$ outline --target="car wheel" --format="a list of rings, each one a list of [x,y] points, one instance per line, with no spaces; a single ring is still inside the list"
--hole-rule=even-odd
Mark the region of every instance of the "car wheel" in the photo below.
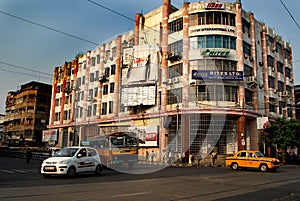
[[[233,170],[238,170],[239,167],[237,163],[233,163],[232,162],[231,167]]]
[[[76,169],[74,167],[70,167],[67,172],[67,176],[70,177],[75,177],[76,175]]]
[[[261,164],[260,167],[260,171],[263,172],[267,171],[268,168],[266,164]]]
[[[97,165],[94,172],[95,175],[100,175],[102,171],[102,169],[101,165]]]

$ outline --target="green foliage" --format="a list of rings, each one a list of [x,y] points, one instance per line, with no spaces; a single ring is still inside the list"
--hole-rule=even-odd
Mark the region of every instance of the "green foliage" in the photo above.
[[[288,120],[284,118],[278,118],[274,120],[276,121],[269,122],[271,123],[265,128],[263,132],[265,137],[265,141],[276,144],[280,147],[284,149],[285,149],[290,146],[293,147],[295,146],[300,147],[300,123],[296,120],[294,119]]]

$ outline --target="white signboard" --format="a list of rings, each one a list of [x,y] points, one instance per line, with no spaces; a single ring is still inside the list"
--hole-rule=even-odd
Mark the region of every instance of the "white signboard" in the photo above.
[[[257,129],[263,129],[264,124],[268,122],[268,117],[258,117],[257,120]]]
[[[58,130],[56,129],[53,129],[49,130],[44,130],[42,136],[42,141],[44,142],[53,141],[57,141],[57,134]]]

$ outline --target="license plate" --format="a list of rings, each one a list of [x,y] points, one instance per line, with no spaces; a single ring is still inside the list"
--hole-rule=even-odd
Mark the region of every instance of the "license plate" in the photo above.
[[[45,170],[54,170],[56,168],[54,167],[45,167]]]

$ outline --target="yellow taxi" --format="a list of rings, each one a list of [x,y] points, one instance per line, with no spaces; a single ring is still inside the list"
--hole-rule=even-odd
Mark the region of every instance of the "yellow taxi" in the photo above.
[[[280,162],[279,160],[275,158],[265,157],[264,156],[260,151],[256,150],[241,150],[236,153],[232,156],[228,156],[225,161],[226,165],[227,166],[232,168],[233,170],[237,170],[241,168],[251,168],[258,169],[263,172],[267,171],[268,170],[274,171],[278,168],[280,167]]]

